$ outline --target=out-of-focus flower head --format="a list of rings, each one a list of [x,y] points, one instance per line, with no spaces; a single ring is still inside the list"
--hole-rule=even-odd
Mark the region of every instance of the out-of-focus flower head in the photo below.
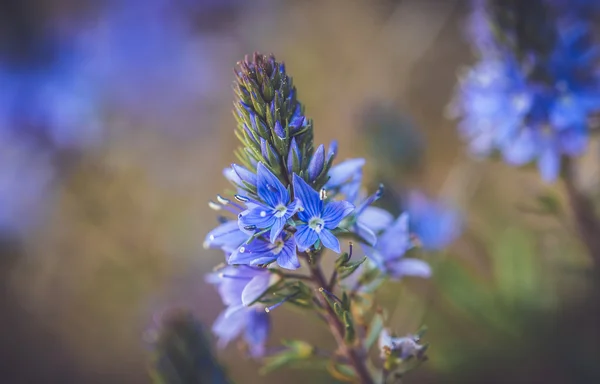
[[[503,3],[492,0],[476,2],[470,25],[472,40],[480,59],[461,79],[453,105],[453,115],[460,119],[459,129],[474,154],[486,156],[498,151],[509,165],[523,165],[536,160],[543,179],[551,182],[559,175],[561,156],[579,156],[586,150],[589,135],[588,118],[600,110],[600,74],[597,69],[597,47],[593,37],[590,11],[587,15],[577,8],[587,6],[587,2],[578,2],[566,8],[560,1],[542,0]]]

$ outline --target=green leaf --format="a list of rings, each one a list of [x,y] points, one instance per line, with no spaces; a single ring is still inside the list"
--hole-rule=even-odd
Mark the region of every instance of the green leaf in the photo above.
[[[369,326],[368,327],[367,334],[364,341],[364,347],[367,351],[370,350],[375,343],[378,339],[384,326],[384,318],[383,313],[376,313],[373,317]]]
[[[538,204],[543,211],[555,215],[562,215],[562,209],[559,198],[554,194],[549,191],[544,194],[537,196],[537,200]]]
[[[521,229],[515,228],[508,228],[498,238],[492,248],[493,266],[493,272],[497,288],[503,299],[508,303],[512,305],[534,303],[539,299],[539,295],[543,294],[542,289],[542,281],[541,270],[537,257],[534,239],[531,233],[528,233]]]
[[[349,263],[345,266],[341,266],[337,268],[339,274],[341,279],[345,279],[346,278],[356,271],[367,259],[366,255],[365,257],[364,256],[361,260],[351,263]]]
[[[299,361],[311,358],[314,354],[314,347],[306,342],[299,340],[288,340],[282,342],[287,348],[280,352],[265,359],[266,363],[261,369],[261,373],[265,374],[289,365]]]

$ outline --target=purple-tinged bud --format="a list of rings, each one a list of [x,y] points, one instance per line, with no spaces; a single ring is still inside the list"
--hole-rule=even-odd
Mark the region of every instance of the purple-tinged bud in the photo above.
[[[330,144],[327,155],[327,162],[329,162],[337,156],[338,146],[338,144],[336,140],[333,140]]]
[[[308,166],[308,171],[309,181],[314,181],[319,175],[322,172],[325,160],[324,155],[324,146],[320,145],[314,153]]]
[[[290,144],[290,148],[288,153],[287,164],[288,171],[291,173],[299,173],[301,166],[301,160],[300,150],[298,146],[295,138],[292,138]]]
[[[286,136],[285,131],[284,129],[279,121],[276,121],[274,126],[274,130],[278,137],[283,139]]]

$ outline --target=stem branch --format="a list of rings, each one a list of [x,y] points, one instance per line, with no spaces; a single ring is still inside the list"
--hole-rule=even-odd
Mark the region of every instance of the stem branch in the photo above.
[[[321,295],[316,295],[321,307],[325,310],[325,315],[326,320],[342,354],[346,357],[353,368],[361,384],[373,384],[374,382],[366,366],[366,357],[362,348],[357,348],[346,345],[344,338],[345,327],[334,311]],[[328,285],[319,265],[315,263],[309,264],[313,282],[317,285],[317,289],[321,287],[326,288]]]

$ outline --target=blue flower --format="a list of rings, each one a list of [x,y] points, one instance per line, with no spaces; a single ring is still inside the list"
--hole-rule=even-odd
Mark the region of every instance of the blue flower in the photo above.
[[[220,225],[208,233],[204,241],[204,248],[217,248],[222,249],[225,253],[229,254],[237,250],[243,242],[248,241],[249,235],[240,230],[237,220],[230,220]]]
[[[251,242],[240,247],[229,256],[228,261],[229,264],[242,264],[255,266],[260,265],[267,265],[275,261],[281,267],[287,269],[297,269],[301,266],[296,253],[296,244],[294,240],[291,236],[285,239],[283,234],[272,243],[261,237],[255,239]]]
[[[228,266],[208,275],[207,276],[207,282],[217,286],[220,295],[225,305],[232,307],[250,305],[262,296],[270,286],[274,283],[278,276],[272,273],[267,269],[242,265],[240,266]]]
[[[408,335],[405,337],[392,337],[387,329],[383,329],[380,335],[378,343],[382,358],[386,359],[388,355],[393,354],[403,360],[413,357],[421,357],[425,351],[425,346],[419,344],[420,338],[416,335]]]
[[[245,340],[249,347],[251,356],[257,358],[262,357],[265,352],[265,347],[271,327],[270,317],[260,305],[255,307],[239,307],[232,311],[226,311],[221,313],[215,322],[212,328],[213,333],[218,337],[218,347],[223,348],[231,341],[243,334]]]
[[[264,346],[270,330],[270,320],[262,305],[255,303],[279,277],[266,269],[243,266],[235,267],[229,266],[207,276],[207,281],[217,286],[219,294],[227,308],[218,318],[213,325],[213,332],[219,337],[219,347],[223,348],[231,341],[243,333],[246,341],[249,345],[252,356],[259,357],[264,354]]]
[[[270,229],[269,239],[273,244],[283,229],[288,219],[292,217],[300,207],[299,203],[297,199],[290,201],[290,195],[288,191],[275,175],[259,162],[257,169],[256,184],[258,197],[263,201],[261,202],[252,200],[246,203],[249,209],[241,213],[238,221],[241,228]]]
[[[366,254],[370,259],[380,270],[394,278],[398,279],[404,276],[430,277],[431,273],[429,265],[424,261],[417,259],[404,257],[405,253],[413,246],[410,236],[408,222],[409,218],[408,214],[404,213],[397,218],[379,237],[375,247],[363,246]]]
[[[297,226],[297,231],[294,237],[301,252],[314,245],[318,239],[324,246],[338,253],[340,252],[340,245],[338,240],[331,231],[337,228],[342,219],[353,211],[354,206],[348,202],[344,201],[337,201],[325,203],[321,198],[320,194],[311,187],[300,177],[294,174],[293,178],[294,192],[296,197],[301,201],[303,208],[298,214],[299,219],[306,224],[301,224]]]
[[[489,28],[495,22],[482,6],[475,7],[471,25],[473,42],[479,48],[481,59],[460,81],[458,96],[455,100],[455,116],[461,119],[459,129],[474,154],[486,156],[498,150],[507,164],[520,166],[536,160],[541,176],[545,181],[552,182],[559,176],[561,156],[575,157],[584,154],[589,140],[588,118],[600,110],[600,74],[594,67],[598,57],[597,48],[592,42],[592,25],[581,10],[588,3],[580,2],[556,13],[559,17],[552,21],[556,34],[554,45],[548,52],[526,51],[522,59],[496,39]],[[558,9],[567,4],[549,4]],[[501,31],[511,39],[511,31]]]

